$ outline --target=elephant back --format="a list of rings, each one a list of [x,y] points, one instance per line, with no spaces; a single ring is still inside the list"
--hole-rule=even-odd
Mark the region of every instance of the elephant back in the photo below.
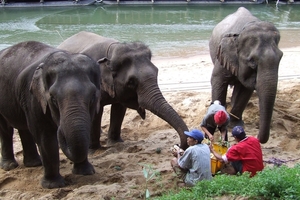
[[[66,50],[71,52],[74,53],[81,53],[87,55],[96,61],[106,56],[108,47],[109,47],[111,43],[115,43],[119,41],[109,38],[104,37],[91,32],[83,31],[80,32],[70,37],[61,43],[58,47],[60,49]]]

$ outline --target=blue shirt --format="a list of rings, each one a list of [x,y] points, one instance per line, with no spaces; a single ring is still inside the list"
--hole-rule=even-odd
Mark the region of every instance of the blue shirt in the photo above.
[[[205,179],[210,180],[212,177],[211,171],[211,167],[210,150],[207,144],[196,144],[198,145],[194,145],[187,148],[182,157],[178,160],[178,164],[181,168],[190,170],[187,173],[185,178],[185,182],[187,186],[193,186],[197,183],[195,182]]]

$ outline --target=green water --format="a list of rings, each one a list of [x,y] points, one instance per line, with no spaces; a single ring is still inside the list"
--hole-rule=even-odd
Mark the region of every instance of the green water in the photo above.
[[[106,37],[111,37],[123,41],[142,41],[148,45],[152,51],[154,56],[163,58],[181,56],[191,56],[208,52],[208,41],[213,27],[226,16],[236,10],[240,6],[236,5],[209,5],[169,6],[158,5],[156,6],[147,5],[141,6],[99,6],[93,5],[84,7],[55,7],[33,8],[0,8],[0,49],[4,48],[19,42],[29,40],[35,40],[56,46],[68,37],[82,30],[94,32]],[[247,8],[256,16],[261,19],[273,22],[280,31],[282,35],[280,46],[284,47],[295,46],[300,46],[300,5],[280,5],[277,7],[273,4],[264,4],[260,5],[243,5]]]

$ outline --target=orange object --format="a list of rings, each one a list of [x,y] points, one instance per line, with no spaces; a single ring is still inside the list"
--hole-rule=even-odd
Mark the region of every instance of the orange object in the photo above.
[[[222,167],[222,163],[216,159],[214,158],[212,158],[211,161],[211,172],[213,175],[217,173],[221,168]]]
[[[223,163],[215,158],[214,156],[211,156],[211,171],[213,175],[217,173],[219,171],[220,171],[223,165]],[[216,152],[222,155],[226,153],[228,148],[226,146],[222,146],[218,144],[213,144],[213,147]]]

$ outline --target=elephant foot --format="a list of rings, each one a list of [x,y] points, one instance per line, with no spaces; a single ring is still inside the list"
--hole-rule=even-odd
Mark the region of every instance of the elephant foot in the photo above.
[[[124,142],[120,137],[119,139],[115,140],[117,139],[109,139],[108,138],[107,143],[108,148],[109,146],[113,146],[115,144],[120,142]]]
[[[39,156],[38,157],[30,158],[32,157],[28,158],[30,157],[24,157],[24,161],[23,162],[26,167],[31,167],[42,166],[42,162]]]
[[[232,129],[232,128],[236,126],[240,126],[244,127],[244,121],[242,120],[230,120],[230,122],[228,126],[228,127]]]
[[[6,161],[2,161],[1,164],[1,169],[6,170],[4,171],[9,171],[18,167],[19,166],[17,162],[14,160],[8,160]]]
[[[94,167],[86,160],[84,162],[80,163],[74,163],[72,171],[73,174],[86,175],[91,175],[95,173]]]
[[[90,143],[89,148],[91,150],[96,150],[101,148],[101,146],[100,142],[96,142],[98,143]]]
[[[89,148],[89,155],[93,155],[95,152],[100,151],[104,151],[108,149],[108,147],[105,147],[101,146],[97,148]]]
[[[41,182],[42,187],[45,188],[49,189],[58,188],[64,187],[66,185],[65,182],[64,178],[59,174],[57,177],[49,179],[50,178],[46,179],[44,176]]]

